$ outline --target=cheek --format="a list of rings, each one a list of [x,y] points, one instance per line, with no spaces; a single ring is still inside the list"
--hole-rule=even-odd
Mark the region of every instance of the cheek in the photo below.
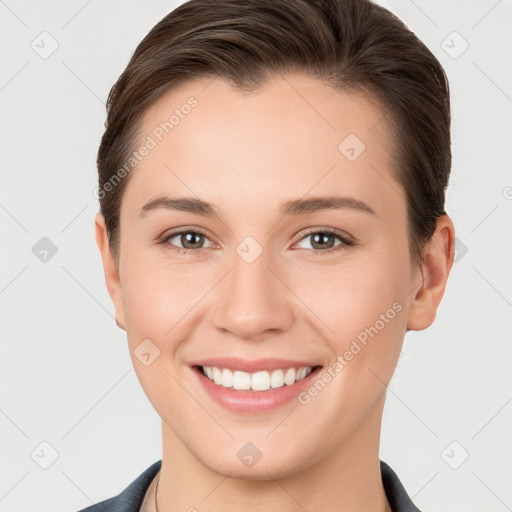
[[[124,263],[121,278],[124,311],[131,347],[136,346],[142,339],[150,338],[161,350],[171,356],[182,342],[186,340],[197,321],[199,312],[204,313],[204,304],[208,302],[208,291],[212,289],[217,279],[210,265],[206,263],[182,265],[168,262],[164,258],[152,256],[139,250],[138,254],[134,249]]]
[[[187,314],[205,291],[197,287],[185,285],[190,281],[175,268],[152,264],[142,253],[137,255],[134,250],[124,262],[121,277],[123,300],[130,356],[137,376],[148,399],[160,414],[177,414],[187,408],[187,397],[178,383],[182,376],[179,372],[179,363],[176,359],[181,344],[190,334],[190,323]],[[149,353],[150,362],[144,359],[144,353]]]
[[[358,421],[368,413],[382,397],[395,369],[401,350],[406,324],[407,273],[401,273],[392,261],[389,265],[364,266],[361,272],[354,268],[349,272],[333,273],[315,281],[315,290],[323,289],[323,293],[311,294],[305,301],[320,319],[325,341],[333,354],[328,369],[332,379],[327,391],[338,406],[332,411],[333,421],[345,425],[348,430],[356,427]],[[312,407],[321,418],[323,400],[319,399]],[[345,411],[352,411],[348,419]],[[306,282],[302,294],[306,293]],[[317,319],[316,326],[320,325]]]
[[[345,340],[353,337],[379,320],[381,315],[389,311],[388,317],[399,318],[396,314],[397,305],[393,310],[393,305],[398,301],[405,310],[404,302],[409,290],[410,274],[402,269],[408,269],[406,261],[402,262],[388,256],[365,261],[357,258],[345,264],[334,267],[325,268],[320,272],[312,266],[307,272],[303,268],[299,275],[290,275],[288,279],[293,281],[294,292],[305,302],[315,316],[324,324],[326,334],[330,339]]]
[[[338,355],[344,359],[343,377],[337,380],[348,388],[353,388],[353,383],[358,383],[359,388],[355,394],[376,395],[382,391],[383,385],[379,379],[388,382],[394,371],[401,349],[407,321],[407,303],[410,279],[408,253],[397,250],[396,254],[373,254],[369,259],[356,258],[349,264],[320,273],[305,275],[296,278],[294,290],[304,301],[313,314],[310,318],[314,325],[321,328],[326,342],[333,351],[333,362]]]

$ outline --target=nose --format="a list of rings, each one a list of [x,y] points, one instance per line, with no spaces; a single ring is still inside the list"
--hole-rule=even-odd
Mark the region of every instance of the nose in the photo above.
[[[234,255],[232,269],[217,288],[217,297],[213,320],[216,328],[230,333],[238,339],[251,340],[261,340],[289,329],[294,319],[294,296],[286,282],[286,278],[275,263],[270,255],[270,251],[264,251],[252,262],[244,256],[242,252]]]

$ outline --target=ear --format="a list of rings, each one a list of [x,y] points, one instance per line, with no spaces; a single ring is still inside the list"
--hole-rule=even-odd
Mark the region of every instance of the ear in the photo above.
[[[425,247],[423,263],[415,279],[419,281],[413,291],[415,295],[410,306],[407,326],[407,330],[422,330],[430,326],[435,319],[437,309],[443,296],[449,274],[453,264],[455,253],[455,235],[453,223],[446,214],[437,219],[435,232]]]
[[[122,301],[121,286],[118,267],[118,263],[113,254],[109,243],[107,231],[104,217],[101,213],[97,213],[95,220],[95,232],[96,240],[102,259],[105,279],[108,291],[114,306],[116,323],[119,327],[125,330],[125,322],[123,305]]]

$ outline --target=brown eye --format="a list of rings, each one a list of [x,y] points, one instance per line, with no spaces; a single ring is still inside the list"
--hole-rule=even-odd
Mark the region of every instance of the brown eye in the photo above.
[[[205,248],[205,241],[209,239],[201,232],[190,230],[181,231],[172,233],[164,237],[162,243],[170,245],[171,250],[178,252],[184,252],[197,250]]]
[[[179,239],[184,248],[190,249],[194,249],[201,248],[204,242],[204,236],[201,234],[193,232],[184,232],[179,235]]]
[[[328,229],[324,229],[322,230],[312,231],[306,234],[299,242],[299,243],[305,240],[310,240],[309,247],[302,247],[303,249],[312,250],[315,252],[325,252],[340,246],[354,245],[353,241],[346,235],[336,230]],[[337,239],[340,243],[335,243]]]
[[[307,235],[311,237],[311,244],[313,248],[318,249],[328,249],[333,247],[335,242],[335,238],[332,234],[328,233],[316,233],[312,235]]]

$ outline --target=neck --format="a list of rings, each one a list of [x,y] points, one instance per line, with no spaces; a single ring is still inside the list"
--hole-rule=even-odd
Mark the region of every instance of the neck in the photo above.
[[[239,509],[249,512],[295,512],[299,510],[321,510],[325,512],[391,512],[381,479],[379,455],[380,428],[384,398],[381,404],[367,416],[363,424],[356,426],[344,443],[326,456],[308,463],[302,459],[294,467],[301,466],[299,471],[265,471],[263,476],[253,479],[238,477],[232,471],[218,472],[203,463],[189,450],[166,424],[162,422],[163,453],[161,470],[154,482],[159,481],[157,500],[158,512],[168,512],[180,510],[200,510],[204,512],[218,512],[228,509]]]

